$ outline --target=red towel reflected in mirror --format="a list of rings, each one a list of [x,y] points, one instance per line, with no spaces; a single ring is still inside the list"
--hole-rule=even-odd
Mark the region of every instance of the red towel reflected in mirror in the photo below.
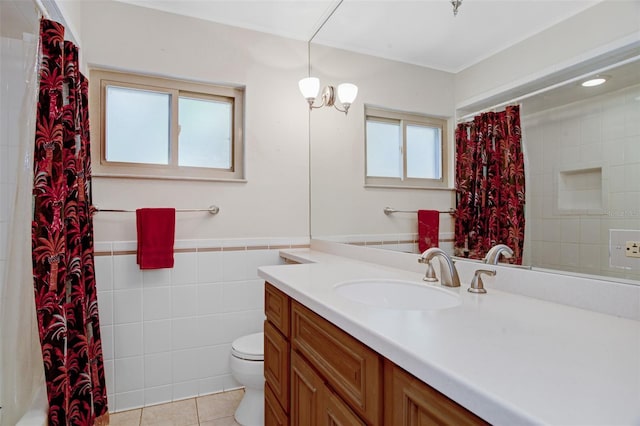
[[[432,247],[438,247],[439,237],[439,211],[435,210],[418,210],[417,214],[418,218],[418,242],[419,252],[421,253]]]

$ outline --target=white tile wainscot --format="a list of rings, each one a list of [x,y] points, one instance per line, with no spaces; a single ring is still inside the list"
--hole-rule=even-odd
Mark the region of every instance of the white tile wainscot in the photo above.
[[[278,251],[285,248],[309,246],[309,238],[194,240],[175,242],[174,268],[141,271],[136,263],[136,242],[97,242],[95,264],[106,379],[110,410],[115,412],[234,389],[240,385],[231,377],[228,361],[231,342],[238,337],[262,330],[264,282],[257,274],[258,266],[282,264]]]
[[[352,279],[389,278],[421,282],[425,267],[417,263],[418,256],[312,240],[310,250],[284,250],[282,255],[304,264],[260,267],[259,275],[289,295],[406,370],[489,422],[496,425],[561,424],[584,425],[640,424],[640,286],[499,266],[496,277],[485,280],[486,295],[467,293],[473,271],[488,265],[458,260],[462,287],[451,290],[461,296],[461,306],[437,311],[407,311],[376,308],[339,297],[332,289],[336,283]]]

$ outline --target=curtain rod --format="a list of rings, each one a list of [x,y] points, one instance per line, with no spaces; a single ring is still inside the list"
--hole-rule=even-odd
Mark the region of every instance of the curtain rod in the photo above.
[[[47,19],[51,19],[48,11],[41,0],[33,0],[37,9],[38,9],[43,16],[44,17]]]
[[[469,122],[473,120],[477,115],[491,111],[494,112],[499,112],[495,111],[503,107],[521,105],[517,100],[520,100],[520,98],[516,98],[516,99],[489,107],[466,115],[461,117],[456,120],[457,123]]]

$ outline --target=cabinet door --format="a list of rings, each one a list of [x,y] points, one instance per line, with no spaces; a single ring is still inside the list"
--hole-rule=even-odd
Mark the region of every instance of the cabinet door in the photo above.
[[[385,361],[384,370],[385,404],[385,425],[405,426],[452,425],[458,426],[475,425],[485,425],[489,424],[474,414],[389,361]]]
[[[322,379],[306,363],[296,352],[292,352],[291,357],[291,382],[290,413],[291,425],[319,426],[318,420],[321,403],[323,384]]]
[[[320,413],[321,417],[320,422],[320,426],[367,426],[345,403],[342,399],[325,386],[323,392],[322,405],[320,409]]]
[[[271,388],[275,397],[286,413],[289,409],[289,343],[276,329],[269,321],[265,321],[264,326],[264,373],[265,379]]]
[[[380,356],[365,345],[299,303],[293,299],[291,306],[291,347],[304,356],[326,381],[333,390],[361,417],[371,424],[379,424],[382,416],[382,364]]]
[[[276,399],[269,385],[265,382],[265,426],[289,426],[289,420],[284,411]]]
[[[322,379],[299,354],[293,352],[291,357],[292,361],[291,382],[291,404],[290,411],[291,425],[299,426],[367,426],[347,405],[341,398],[329,389]]]

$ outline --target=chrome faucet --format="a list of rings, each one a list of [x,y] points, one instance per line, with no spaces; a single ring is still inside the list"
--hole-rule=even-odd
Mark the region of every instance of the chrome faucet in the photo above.
[[[453,261],[451,259],[444,251],[436,247],[432,247],[423,252],[421,256],[418,260],[419,263],[425,263],[428,265],[426,274],[423,279],[426,281],[436,281],[437,279],[431,261],[434,257],[438,257],[440,262],[440,271],[442,276],[441,283],[443,286],[454,287],[460,287],[460,282],[459,277]]]
[[[502,254],[506,258],[511,258],[514,253],[511,248],[504,244],[499,244],[492,247],[487,253],[484,259],[484,263],[490,264],[497,265],[500,257]]]

